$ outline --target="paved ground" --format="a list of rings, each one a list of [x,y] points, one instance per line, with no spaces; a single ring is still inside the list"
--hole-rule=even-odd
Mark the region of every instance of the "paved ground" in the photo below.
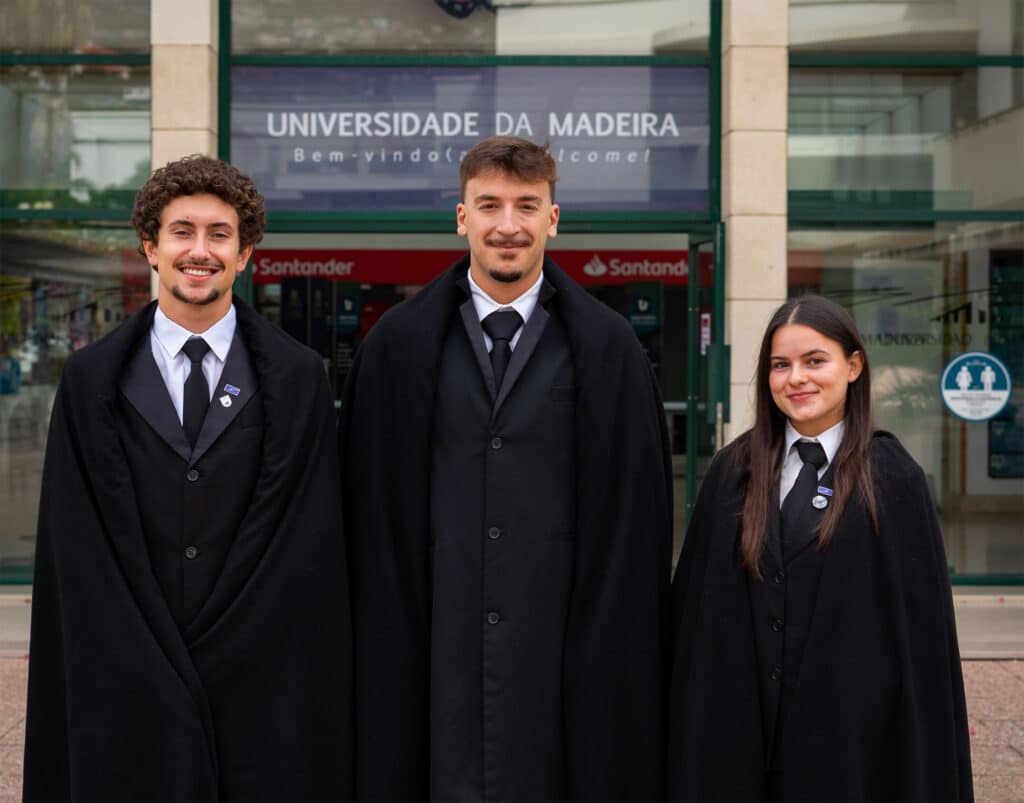
[[[955,598],[967,697],[976,797],[980,803],[1024,803],[1024,593],[1019,589],[958,589]],[[20,800],[22,757],[24,742],[24,706],[27,678],[26,654],[30,590],[8,587],[0,592],[0,803],[13,803]]]

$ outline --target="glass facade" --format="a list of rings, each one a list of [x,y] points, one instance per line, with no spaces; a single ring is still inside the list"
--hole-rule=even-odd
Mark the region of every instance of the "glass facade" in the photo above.
[[[150,34],[150,2],[135,0],[128,2],[121,0],[9,0],[3,4],[3,12],[0,16],[0,50],[12,52],[105,54],[148,50]]]
[[[790,0],[789,163],[790,293],[817,290],[847,303],[864,331],[874,364],[879,425],[895,432],[926,469],[949,542],[950,561],[959,576],[1024,575],[1021,540],[1014,529],[1024,499],[1022,414],[1024,159],[1024,0]],[[13,512],[0,523],[0,580],[27,575],[50,400],[66,354],[100,336],[149,298],[149,271],[127,226],[131,200],[150,170],[150,2],[125,4],[107,0],[43,0],[8,4],[0,18],[0,47],[9,54],[0,70],[0,505]],[[707,69],[713,94],[720,65],[708,0],[488,0],[255,0],[230,3],[232,46],[220,73],[221,81],[242,70],[334,70],[340,81],[372,66],[406,71],[412,83],[439,68],[663,66]],[[717,97],[710,95],[708,138],[696,144],[707,163],[706,202],[690,211],[607,208],[575,220],[580,204],[566,200],[562,236],[551,246],[596,295],[631,321],[663,384],[676,455],[678,528],[685,512],[683,453],[691,440],[702,460],[713,448],[708,345],[719,336],[711,247],[691,251],[694,242],[709,242],[717,222]],[[385,209],[371,198],[364,209],[314,208],[304,201],[274,209],[263,253],[274,271],[293,265],[368,265],[368,272],[346,280],[310,274],[255,277],[242,288],[267,315],[321,351],[339,388],[352,350],[379,313],[420,286],[425,256],[464,250],[450,230],[445,203],[424,212]],[[1010,403],[992,422],[961,422],[942,404],[937,378],[951,358],[969,349],[990,352],[1007,364],[1014,381]],[[685,264],[700,259],[700,291],[690,299],[686,280],[609,279],[620,265]],[[240,129],[222,107],[221,147],[241,156]],[[367,156],[358,176],[385,169]],[[132,65],[107,63],[128,54]]]
[[[393,53],[511,55],[626,55],[706,51],[708,47],[709,7],[707,0],[629,0],[558,3],[500,0],[485,3],[478,0],[382,0],[378,2],[319,0],[249,0],[232,3],[233,46],[235,54],[389,54]]]
[[[71,352],[99,338],[150,300],[150,268],[138,251],[133,230],[74,226],[51,222],[4,221],[0,226],[0,452],[0,558],[0,579],[29,582],[46,435],[52,403],[64,361]]]
[[[792,69],[790,76],[789,109],[789,184],[792,215],[799,215],[802,209],[833,206],[844,211],[851,209],[997,210],[1024,209],[1024,97],[1020,93],[1022,69],[996,67],[964,69]]]
[[[150,167],[150,68],[119,65],[80,65],[52,67],[22,65],[0,68],[0,208],[65,209],[130,208],[135,191],[148,175]]]
[[[862,53],[960,53],[974,55],[1024,53],[1024,0],[789,0],[790,48],[795,51]]]
[[[1024,221],[1017,223],[944,223],[912,228],[884,228],[792,231],[789,238],[789,279],[791,296],[810,291],[825,294],[847,307],[856,320],[870,355],[877,427],[894,432],[925,470],[943,525],[950,565],[956,575],[1024,575],[1024,532],[1019,525],[1024,513]],[[1007,406],[990,422],[968,422],[954,415],[943,401],[939,382],[944,369],[957,354],[980,351],[991,354],[1008,367],[1012,389]]]

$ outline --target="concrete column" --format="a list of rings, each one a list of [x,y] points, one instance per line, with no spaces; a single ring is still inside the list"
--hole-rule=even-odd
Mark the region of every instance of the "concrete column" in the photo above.
[[[151,165],[155,169],[184,156],[194,154],[217,155],[217,82],[218,0],[151,0]],[[157,278],[155,271],[151,277],[151,294],[156,298]]]
[[[731,423],[726,426],[725,439],[729,442],[753,423],[754,375],[760,339],[770,314],[787,298],[787,118],[788,96],[788,0],[723,0],[723,78],[722,212],[726,225],[726,313],[725,336],[732,349],[730,385]]]
[[[217,76],[218,0],[151,0],[152,166],[156,168],[183,156],[197,153],[214,156],[217,150]]]

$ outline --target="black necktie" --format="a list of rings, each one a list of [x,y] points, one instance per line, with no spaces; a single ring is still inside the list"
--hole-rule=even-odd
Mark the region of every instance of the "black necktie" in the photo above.
[[[781,511],[782,537],[784,542],[804,542],[803,537],[807,528],[815,526],[814,508],[811,501],[817,493],[819,469],[828,461],[823,447],[818,442],[797,441],[795,445],[803,462],[802,467],[792,488],[782,504]]]
[[[197,337],[188,339],[181,349],[191,362],[191,370],[184,384],[183,415],[183,427],[190,446],[194,448],[210,403],[209,387],[202,369],[202,360],[211,348],[204,339]]]
[[[510,341],[523,323],[523,319],[515,309],[501,309],[486,316],[481,322],[483,328],[493,342],[493,346],[490,356],[494,374],[496,391],[500,389],[511,355],[511,348]]]

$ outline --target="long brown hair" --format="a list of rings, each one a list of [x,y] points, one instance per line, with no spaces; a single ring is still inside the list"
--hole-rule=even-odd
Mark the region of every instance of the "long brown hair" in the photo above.
[[[863,362],[861,373],[847,388],[842,441],[832,461],[834,496],[820,523],[818,550],[825,550],[833,537],[845,508],[854,492],[859,492],[867,507],[874,529],[878,531],[877,511],[869,461],[869,449],[873,431],[868,357],[854,320],[843,307],[824,297],[808,294],[790,300],[774,313],[763,336],[757,365],[755,421],[746,447],[737,455],[749,479],[742,514],[741,563],[754,578],[761,578],[760,563],[764,550],[769,517],[776,514],[783,451],[786,417],[774,402],[769,384],[770,359],[773,336],[780,327],[791,324],[806,325],[839,344],[847,358],[859,351]]]

